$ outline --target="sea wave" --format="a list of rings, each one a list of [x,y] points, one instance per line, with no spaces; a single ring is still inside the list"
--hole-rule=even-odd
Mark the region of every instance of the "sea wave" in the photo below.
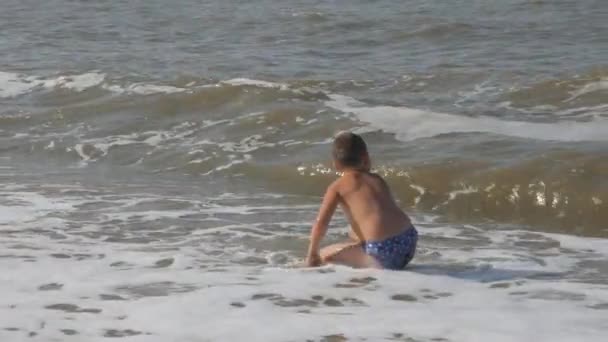
[[[116,85],[115,93],[137,89],[136,95],[102,97],[44,110],[0,113],[0,153],[9,160],[33,160],[39,164],[85,168],[108,167],[124,167],[148,173],[176,174],[203,177],[244,177],[255,183],[289,192],[317,195],[335,174],[329,168],[313,166],[325,161],[330,137],[339,130],[350,129],[363,134],[374,144],[384,145],[378,167],[395,185],[396,193],[407,207],[444,214],[463,220],[489,219],[507,222],[519,221],[537,227],[593,235],[604,235],[608,200],[606,155],[601,147],[607,140],[608,120],[600,117],[585,121],[555,119],[551,122],[513,121],[482,115],[472,116],[444,113],[398,105],[373,105],[350,96],[333,93],[321,82],[275,82],[242,78],[221,81],[189,80],[171,86],[136,83]],[[106,87],[112,83],[100,74],[84,74],[80,76],[40,83],[77,92]],[[567,152],[557,153],[556,146]],[[571,149],[575,141],[580,148]]]
[[[325,103],[329,106],[340,111],[354,114],[360,120],[366,122],[375,127],[394,134],[400,139],[406,141],[445,134],[458,133],[488,133],[535,140],[576,141],[608,141],[608,120],[602,119],[587,122],[565,121],[550,122],[546,123],[519,121],[508,121],[486,116],[471,117],[396,106],[370,106],[351,97],[340,95],[330,95],[331,100]]]
[[[606,99],[608,95],[608,68],[597,68],[578,75],[566,76],[560,78],[545,80],[532,84],[520,86],[504,94],[503,99],[510,102],[513,107],[524,108],[543,106],[550,106],[554,111],[571,109],[582,107],[592,107],[606,105]]]

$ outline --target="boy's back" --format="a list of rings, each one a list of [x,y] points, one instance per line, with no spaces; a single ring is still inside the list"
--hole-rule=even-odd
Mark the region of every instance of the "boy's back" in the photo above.
[[[411,223],[409,218],[396,204],[385,181],[376,174],[358,171],[346,171],[332,186],[338,194],[339,201],[342,208],[349,220],[353,231],[360,241],[379,241],[397,235],[410,227]]]

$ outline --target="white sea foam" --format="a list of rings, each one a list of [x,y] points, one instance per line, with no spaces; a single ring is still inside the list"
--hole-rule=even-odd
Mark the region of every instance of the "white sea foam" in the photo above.
[[[467,185],[463,185],[463,189],[456,190],[449,192],[449,201],[453,200],[457,197],[461,195],[464,195],[478,192],[478,188]]]
[[[0,71],[0,98],[10,98],[22,95],[38,90],[52,90],[58,88],[70,89],[74,91],[81,92],[94,87],[100,87],[108,91],[121,94],[132,94],[147,95],[164,93],[165,94],[177,93],[189,91],[197,87],[186,88],[166,85],[160,85],[145,83],[136,83],[123,85],[107,82],[105,74],[97,72],[89,72],[81,74],[67,75],[62,75],[55,77],[45,77],[21,75],[21,74]]]
[[[220,83],[227,84],[235,86],[254,86],[268,88],[274,88],[282,90],[286,90],[289,88],[288,85],[280,83],[244,78],[236,78],[220,82]]]
[[[137,84],[132,84],[125,87],[118,85],[104,85],[103,88],[110,91],[116,93],[137,94],[141,95],[164,94],[170,94],[175,93],[186,92],[190,89],[185,88],[163,85],[146,84],[142,83],[135,83]]]
[[[345,112],[354,114],[358,119],[369,124],[374,127],[395,134],[397,138],[406,141],[452,133],[460,133],[483,132],[530,139],[564,141],[608,141],[608,120],[598,120],[590,122],[570,122],[562,121],[554,123],[538,123],[518,121],[508,121],[487,117],[471,117],[441,113],[403,107],[387,106],[370,106],[347,96],[337,95],[330,95],[330,100],[326,102],[326,106]]]
[[[105,78],[105,74],[93,72],[78,75],[66,76],[60,76],[55,81],[51,80],[47,86],[45,83],[45,86],[50,88],[49,84],[56,87],[58,86],[66,88],[77,91],[83,91],[87,89],[98,85],[102,83]]]
[[[494,86],[489,85],[487,81],[483,82],[475,85],[473,89],[471,90],[462,91],[458,92],[459,97],[460,98],[453,103],[457,106],[461,106],[464,102],[465,103],[473,101],[478,101],[478,99],[484,96],[491,96],[500,93],[502,90]]]
[[[0,337],[1,341],[40,340],[103,341],[108,336],[123,336],[130,341],[288,341],[319,340],[331,335],[357,340],[415,339],[419,340],[444,339],[456,341],[605,341],[608,284],[600,272],[608,257],[607,240],[515,230],[486,229],[469,225],[442,225],[433,217],[413,215],[421,236],[418,255],[407,272],[356,270],[340,267],[326,267],[317,270],[285,267],[298,261],[288,245],[305,244],[308,222],[287,219],[302,213],[313,218],[317,205],[293,205],[273,194],[255,196],[230,193],[194,200],[184,196],[164,196],[142,193],[117,194],[87,190],[84,186],[47,185],[43,187],[7,186],[0,190],[1,250],[0,267],[11,272],[0,272]],[[215,225],[173,237],[168,232],[179,231],[184,215],[199,215],[196,222]],[[125,240],[116,243],[104,240],[112,226],[121,225]],[[150,203],[169,200],[180,208],[150,209]],[[155,238],[150,243],[129,242],[148,233]],[[85,220],[78,214],[73,222],[69,215],[77,212],[88,207]],[[276,237],[290,243],[269,248]],[[242,215],[238,219],[222,220],[225,215]],[[589,282],[584,278],[597,273],[595,281]],[[164,225],[151,226],[161,219]],[[332,228],[330,238],[338,235]],[[277,221],[278,213],[287,214]]]
[[[14,73],[0,72],[0,96],[5,98],[10,97],[14,97],[24,93],[37,86],[37,84],[32,84],[19,77],[19,75]]]
[[[569,102],[578,98],[584,95],[596,92],[604,91],[608,91],[608,79],[602,79],[597,81],[586,84],[581,88],[571,92],[571,97],[563,101],[565,102]]]
[[[430,275],[418,272],[414,269],[410,272],[357,271],[339,267],[328,267],[325,274],[307,270],[249,267],[223,267],[224,271],[211,273],[188,268],[200,259],[191,251],[156,253],[125,251],[110,245],[102,249],[91,245],[85,250],[74,249],[65,251],[69,255],[79,253],[96,254],[102,252],[107,257],[82,260],[45,258],[40,254],[35,262],[11,261],[13,273],[9,279],[7,271],[1,275],[0,288],[3,292],[0,311],[3,326],[20,329],[16,331],[2,331],[3,340],[13,340],[33,332],[43,339],[64,338],[62,330],[69,329],[76,331],[80,340],[99,340],[110,331],[136,335],[128,340],[145,341],[178,341],[201,340],[224,341],[246,340],[255,341],[298,341],[332,335],[340,335],[353,340],[363,339],[382,340],[397,336],[426,340],[436,338],[464,341],[516,341],[532,340],[571,341],[581,339],[587,341],[603,341],[605,329],[605,310],[587,308],[608,301],[606,288],[582,284],[530,281],[507,288],[446,275]],[[174,260],[169,267],[151,268],[160,260]],[[129,266],[115,268],[110,265],[128,260]],[[59,304],[77,305],[62,310]],[[559,300],[562,295],[572,299]]]
[[[137,132],[128,134],[115,135],[98,138],[81,138],[73,147],[69,147],[68,151],[74,151],[81,159],[80,166],[85,166],[90,163],[101,160],[109,155],[112,150],[125,146],[137,146],[147,149],[137,161],[129,161],[132,163],[141,164],[149,158],[154,158],[155,153],[170,148],[179,150],[194,159],[184,162],[191,165],[213,160],[214,165],[208,171],[200,170],[201,175],[208,175],[219,171],[223,171],[250,161],[253,157],[251,153],[260,149],[276,147],[276,143],[264,141],[264,137],[258,133],[245,137],[239,137],[237,141],[232,141],[221,139],[215,140],[201,139],[199,133],[200,131],[219,124],[230,124],[235,120],[220,120],[218,121],[205,121],[201,123],[186,122],[165,130]],[[302,143],[291,141],[291,145]]]
[[[28,192],[9,193],[0,199],[0,230],[4,227],[11,225],[27,222],[34,222],[40,217],[44,216],[50,212],[67,211],[73,208],[71,204],[59,199],[52,199],[36,193]]]
[[[426,192],[425,188],[422,187],[411,183],[409,187],[413,189],[419,193],[419,195],[415,198],[414,202],[417,206],[420,201],[422,197]]]
[[[137,82],[139,83],[121,84],[107,80],[104,73],[93,71],[80,74],[64,75],[53,77],[32,76],[9,72],[0,71],[0,98],[11,98],[30,93],[37,90],[52,90],[58,88],[68,89],[79,92],[95,87],[99,87],[110,92],[121,94],[135,94],[139,95],[168,94],[190,92],[199,89],[223,85],[242,86],[250,86],[283,90],[289,90],[290,88],[287,84],[243,78],[238,78],[227,80],[214,84],[197,85],[197,82],[192,82],[183,87]],[[294,92],[311,91],[315,92],[317,91],[303,88],[294,90]]]
[[[0,97],[9,98],[14,97],[28,93],[36,89],[43,89],[64,88],[76,91],[83,91],[89,88],[100,85],[105,79],[105,74],[96,72],[92,72],[74,75],[63,75],[53,78],[45,78],[33,76],[26,76],[14,73],[0,71]]]

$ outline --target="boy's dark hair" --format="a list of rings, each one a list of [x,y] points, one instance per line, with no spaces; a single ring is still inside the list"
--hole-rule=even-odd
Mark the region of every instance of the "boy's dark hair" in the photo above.
[[[367,152],[367,146],[361,136],[351,132],[340,132],[335,136],[333,144],[332,155],[335,161],[339,162],[342,165],[348,167],[355,167],[360,166],[363,161],[363,157]]]

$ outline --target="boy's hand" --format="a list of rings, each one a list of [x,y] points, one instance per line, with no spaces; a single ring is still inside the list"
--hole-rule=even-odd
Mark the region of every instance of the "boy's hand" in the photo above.
[[[321,265],[322,263],[321,257],[320,257],[319,253],[312,253],[308,255],[306,259],[306,265],[309,267],[316,267]]]
[[[311,230],[310,241],[306,261],[306,265],[310,267],[319,266],[324,262],[319,254],[320,247],[320,243],[327,230],[329,222],[339,202],[339,194],[337,190],[337,180],[327,189],[316,220]]]

